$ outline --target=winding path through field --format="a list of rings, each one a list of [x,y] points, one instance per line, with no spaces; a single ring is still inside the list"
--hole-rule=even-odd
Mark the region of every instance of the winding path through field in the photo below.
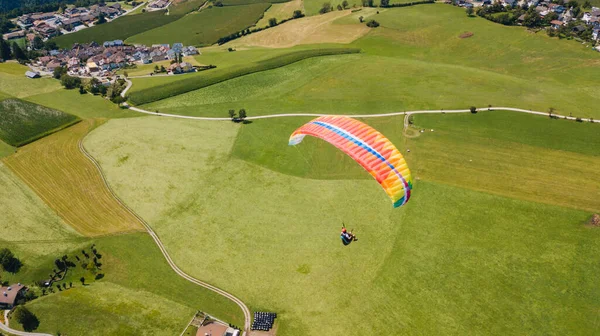
[[[3,312],[6,323],[7,324],[0,323],[0,330],[1,330],[8,333],[12,335],[21,336],[52,336],[51,334],[39,333],[35,333],[27,332],[11,329],[8,325],[8,314],[9,310],[6,310]]]
[[[470,109],[442,110],[422,110],[386,113],[379,114],[357,115],[339,115],[356,118],[370,118],[396,116],[404,115],[417,114],[454,113],[462,113],[471,112]],[[141,113],[169,117],[188,119],[201,120],[229,121],[232,118],[220,117],[199,117],[153,112],[130,106],[126,103],[123,105],[127,107],[131,110]],[[286,117],[311,117],[326,116],[331,114],[292,113],[290,114],[276,114],[250,117],[244,118],[247,120],[251,120]],[[549,116],[547,112],[543,112],[509,107],[487,107],[483,108],[477,108],[477,111],[509,111],[532,114],[545,116]],[[556,114],[552,115],[561,119],[576,120],[576,117],[566,116]],[[592,118],[580,118],[582,121],[595,123],[599,123],[600,121]]]
[[[244,314],[244,329],[242,335],[243,336],[250,330],[251,318],[251,314],[249,308],[237,297],[221,289],[193,277],[184,272],[175,264],[158,236],[146,221],[138,215],[122,201],[110,186],[101,167],[98,163],[86,150],[83,145],[82,140],[79,140],[79,149],[96,167],[106,187],[113,196],[121,205],[125,209],[132,215],[137,218],[140,223],[144,226],[147,232],[158,246],[170,267],[181,277],[197,285],[201,286],[218,294],[232,301],[238,305]],[[27,334],[25,335],[34,336],[31,334]]]

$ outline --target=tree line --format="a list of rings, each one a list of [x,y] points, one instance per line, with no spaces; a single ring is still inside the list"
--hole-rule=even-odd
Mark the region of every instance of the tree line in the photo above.
[[[23,63],[31,59],[34,59],[42,55],[43,50],[48,51],[57,49],[58,47],[55,42],[50,40],[45,42],[37,35],[32,42],[29,50],[26,48],[22,48],[18,43],[14,42],[10,43],[10,42],[0,38],[0,59],[5,61],[13,59]]]

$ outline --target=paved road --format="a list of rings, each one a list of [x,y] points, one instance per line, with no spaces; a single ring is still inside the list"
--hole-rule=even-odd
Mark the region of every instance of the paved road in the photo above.
[[[344,115],[348,117],[359,118],[369,118],[384,117],[415,114],[455,113],[465,113],[470,112],[470,109],[459,109],[457,110],[424,110],[397,112],[379,114],[359,115]],[[170,117],[188,119],[201,120],[230,121],[230,118],[210,117],[200,117],[180,115],[173,114],[159,113],[145,110],[125,104],[131,110],[141,113]],[[326,116],[330,114],[293,113],[291,114],[278,114],[258,116],[251,117],[247,117],[246,120],[251,120],[286,117],[311,117]],[[486,107],[484,108],[478,108],[477,111],[512,111],[516,112],[548,116],[547,112],[536,111],[507,107]],[[576,117],[565,116],[557,114],[552,114],[555,116],[561,118],[565,118],[569,120],[576,120]],[[600,121],[586,118],[581,118],[582,121],[589,122],[599,123]]]
[[[7,325],[0,323],[0,330],[12,334],[10,335],[23,336],[54,336],[50,334],[40,333],[33,333],[15,330],[10,328],[8,325],[8,320],[7,315],[9,311],[7,309],[4,313],[6,324]]]
[[[95,165],[99,172],[106,187],[117,201],[129,212],[138,219],[155,242],[171,268],[181,277],[195,284],[210,290],[232,301],[238,305],[244,314],[245,321],[242,336],[245,336],[250,329],[251,319],[251,313],[248,307],[237,297],[221,289],[193,277],[181,270],[173,261],[165,247],[158,236],[144,219],[138,215],[124,203],[112,189],[105,177],[104,173],[97,161],[86,151],[81,140],[79,143],[79,147],[82,153]]]

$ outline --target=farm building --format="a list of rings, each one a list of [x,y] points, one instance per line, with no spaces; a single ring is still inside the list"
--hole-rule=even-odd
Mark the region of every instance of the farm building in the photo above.
[[[0,287],[0,309],[9,309],[13,308],[17,300],[18,299],[23,296],[26,290],[25,286],[19,283],[18,284],[6,287]]]
[[[36,78],[40,78],[41,77],[39,72],[27,71],[25,74],[25,76],[32,79]]]

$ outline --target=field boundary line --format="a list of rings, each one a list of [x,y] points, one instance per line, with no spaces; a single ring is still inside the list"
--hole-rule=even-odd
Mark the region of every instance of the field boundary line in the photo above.
[[[410,114],[463,113],[471,112],[471,109],[465,109],[447,110],[441,109],[439,110],[423,110],[396,112],[364,115],[352,115],[336,114],[333,116],[341,116],[355,118],[371,118],[397,116]],[[231,121],[231,118],[221,117],[200,117],[153,112],[138,108],[125,103],[122,105],[132,110],[141,113],[169,117],[188,119],[199,120],[226,121]],[[289,114],[278,114],[249,117],[245,118],[245,120],[252,120],[287,117],[311,117],[330,116],[333,114],[305,113],[291,113]],[[538,115],[549,116],[549,112],[544,112],[508,107],[487,107],[483,108],[477,108],[476,111],[508,111],[532,114]],[[566,116],[552,113],[552,116],[562,119],[573,120],[577,120],[579,117]],[[600,123],[600,120],[595,120],[592,118],[579,118],[581,121],[595,123]]]
[[[104,184],[110,193],[124,209],[136,218],[144,227],[159,248],[172,270],[181,277],[197,285],[212,291],[232,301],[238,305],[244,314],[244,329],[241,336],[245,336],[250,329],[251,317],[250,309],[237,297],[217,287],[204,282],[189,275],[180,269],[174,262],[160,239],[147,222],[129,207],[114,191],[106,179],[104,172],[99,164],[92,155],[89,154],[83,145],[83,140],[85,137],[79,140],[79,149],[94,165],[98,171]]]

